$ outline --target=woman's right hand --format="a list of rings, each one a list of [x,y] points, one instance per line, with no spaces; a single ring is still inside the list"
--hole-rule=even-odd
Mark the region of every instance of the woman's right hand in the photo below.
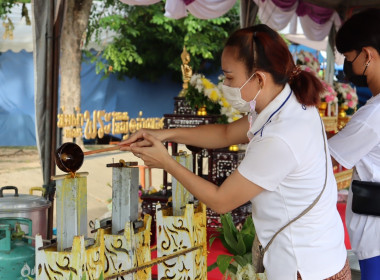
[[[136,147],[148,147],[152,145],[153,144],[149,141],[145,140],[143,136],[144,133],[148,133],[156,138],[162,142],[166,139],[164,138],[165,130],[159,129],[158,129],[140,129],[129,137],[128,139],[121,141],[118,145],[120,146],[120,150],[131,151],[130,146],[132,145]]]

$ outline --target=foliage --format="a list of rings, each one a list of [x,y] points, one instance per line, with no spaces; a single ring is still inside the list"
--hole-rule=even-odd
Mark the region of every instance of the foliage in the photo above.
[[[86,53],[92,62],[97,62],[97,73],[102,73],[107,76],[112,72],[118,73],[120,77],[124,75],[131,77],[136,77],[142,80],[156,80],[164,74],[169,73],[179,81],[181,80],[180,69],[181,62],[180,55],[185,44],[191,56],[190,65],[194,71],[206,71],[208,62],[219,59],[225,40],[232,31],[239,27],[239,12],[237,4],[224,16],[215,19],[205,20],[198,19],[190,14],[185,18],[174,20],[164,16],[164,0],[150,6],[129,6],[117,0],[94,1],[88,28],[86,41],[90,42],[90,38],[94,38],[101,44],[100,33],[106,31],[114,34],[112,43],[105,46],[104,51],[96,54]]]
[[[30,0],[6,0],[4,1],[0,1],[0,18],[3,19],[10,13],[13,6],[17,4],[22,4],[29,3],[32,1]],[[24,16],[23,14],[22,16]]]
[[[229,272],[236,275],[245,267],[252,264],[252,246],[255,235],[255,230],[252,218],[251,216],[247,217],[240,231],[236,228],[233,222],[231,214],[228,213],[221,216],[222,227],[218,229],[218,235],[210,237],[210,248],[216,237],[220,239],[224,247],[228,250],[231,255],[219,255],[216,262],[208,267],[208,272],[217,267],[223,275],[228,271]]]
[[[231,107],[223,95],[222,86],[224,76],[219,77],[219,82],[217,86],[215,85],[202,74],[194,74],[191,78],[188,87],[186,91],[185,97],[189,104],[193,108],[198,109],[205,105],[207,114],[221,115],[220,116],[217,121],[219,123],[229,123],[234,121],[242,117],[239,111]]]
[[[27,7],[26,9],[25,3],[30,3],[30,0],[9,0],[5,1],[1,1],[0,4],[0,18],[3,22],[2,24],[5,30],[4,34],[2,35],[3,39],[7,39],[8,38],[12,40],[13,38],[13,34],[14,26],[12,21],[8,16],[11,12],[11,10],[13,6],[18,4],[22,4],[22,8],[21,17],[25,17],[26,23],[27,25],[31,25],[30,16],[29,18]]]
[[[0,18],[4,19],[2,18],[10,13],[11,9],[15,4],[19,4],[22,3],[22,4],[26,3],[30,3],[32,1],[28,0],[5,0],[0,2]]]
[[[219,115],[220,113],[221,106],[216,99],[211,99],[207,94],[206,96],[205,90],[216,92],[213,95],[217,94],[217,89],[215,85],[214,85],[202,75],[198,74],[192,75],[192,77],[186,91],[185,98],[189,104],[193,108],[198,109],[205,105],[207,114]],[[224,118],[221,122],[225,122]]]

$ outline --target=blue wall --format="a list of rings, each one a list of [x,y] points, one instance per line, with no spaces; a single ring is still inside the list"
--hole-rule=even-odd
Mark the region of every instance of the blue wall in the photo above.
[[[174,102],[173,98],[178,95],[182,87],[182,83],[175,83],[168,78],[164,78],[155,83],[141,82],[135,79],[131,79],[127,78],[123,81],[118,80],[115,75],[111,75],[108,79],[101,79],[101,75],[96,75],[95,70],[95,65],[91,64],[83,63],[81,74],[81,88],[82,90],[81,111],[105,110],[109,112],[117,111],[128,112],[130,117],[134,118],[138,116],[139,111],[143,111],[143,117],[161,117],[167,113],[172,113]],[[35,134],[34,82],[33,65],[33,54],[23,51],[16,53],[9,51],[0,55],[0,146],[9,146],[36,145]]]

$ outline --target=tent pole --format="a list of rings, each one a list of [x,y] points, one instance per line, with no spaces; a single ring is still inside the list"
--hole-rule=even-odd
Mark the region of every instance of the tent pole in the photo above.
[[[56,175],[55,168],[55,153],[57,146],[57,122],[58,100],[59,68],[60,46],[60,39],[62,22],[63,8],[63,1],[59,1],[59,6],[57,18],[55,20],[55,14],[56,0],[51,0],[50,19],[51,19],[50,23],[52,27],[52,34],[48,46],[51,47],[49,59],[49,68],[52,71],[48,71],[48,81],[49,90],[51,93],[50,104],[50,137],[51,141],[49,146],[50,148],[49,175],[48,194],[48,198],[52,205],[48,211],[48,230],[47,235],[48,239],[52,239],[53,231],[54,210],[55,182],[51,178]]]
[[[241,0],[240,3],[240,27],[243,28],[251,26],[255,24],[256,17],[258,12],[258,6],[251,0]]]
[[[335,26],[333,23],[332,26],[330,30],[328,38],[327,51],[327,60],[325,72],[325,76],[324,80],[328,83],[332,85],[333,85],[334,78],[335,64],[335,51],[334,53],[335,47],[335,41],[336,31]]]
[[[53,146],[52,131],[52,127],[54,126],[52,122],[53,110],[52,102],[53,88],[53,46],[54,36],[53,32],[54,12],[55,0],[50,0],[48,14],[49,14],[47,22],[47,31],[46,48],[47,52],[46,63],[46,90],[47,94],[46,107],[46,119],[50,121],[45,122],[45,165],[44,176],[44,180],[46,188],[46,195],[48,200],[51,201],[51,206],[48,210],[48,216],[47,239],[52,239],[53,230],[52,223],[53,219],[54,199],[54,190],[55,186],[52,184],[54,183],[51,179],[51,175],[55,170],[52,166],[51,162],[53,158],[51,152]]]

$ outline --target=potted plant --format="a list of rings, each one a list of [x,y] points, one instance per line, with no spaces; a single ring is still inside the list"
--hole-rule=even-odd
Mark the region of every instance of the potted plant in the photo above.
[[[230,255],[219,255],[216,262],[208,267],[208,271],[218,268],[225,277],[225,279],[237,280],[266,279],[265,273],[255,273],[252,263],[252,246],[255,235],[255,229],[251,215],[247,218],[239,230],[234,224],[230,213],[221,215],[221,221],[222,227],[218,229],[216,234],[211,237],[209,241],[211,246],[215,238],[219,238],[225,248],[229,251]]]

